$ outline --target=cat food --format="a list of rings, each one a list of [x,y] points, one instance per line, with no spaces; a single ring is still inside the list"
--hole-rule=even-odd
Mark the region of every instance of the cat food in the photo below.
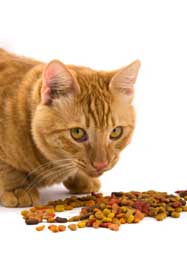
[[[127,192],[113,192],[109,195],[104,196],[102,193],[92,193],[91,195],[81,196],[72,196],[62,200],[50,201],[45,205],[40,205],[33,207],[28,210],[23,210],[21,213],[27,225],[35,225],[41,223],[51,223],[48,227],[49,230],[53,232],[64,232],[67,228],[75,232],[78,228],[91,227],[96,229],[101,228],[106,228],[114,231],[118,231],[121,225],[124,224],[138,223],[145,217],[151,217],[159,221],[163,221],[166,217],[179,218],[181,212],[187,211],[186,199],[187,195],[187,191],[176,191],[176,195],[151,190],[146,192],[139,192],[135,191]],[[81,209],[78,215],[72,216],[68,219],[60,216],[56,216],[56,213],[74,209],[75,208],[81,208]],[[36,227],[36,231],[42,231],[45,227],[43,224]],[[63,225],[66,222],[68,226]]]
[[[40,225],[42,226],[37,226],[36,229],[37,231],[41,231],[44,230],[45,226],[46,225]]]
[[[71,231],[76,231],[77,229],[77,225],[75,224],[69,224],[68,227]]]

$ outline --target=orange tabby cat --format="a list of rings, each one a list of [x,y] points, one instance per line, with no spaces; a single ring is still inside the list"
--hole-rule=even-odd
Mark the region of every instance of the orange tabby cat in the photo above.
[[[35,203],[39,200],[38,188],[62,182],[72,192],[81,193],[98,191],[101,186],[97,177],[114,166],[118,160],[120,151],[130,142],[135,123],[135,119],[132,101],[134,92],[133,88],[135,83],[140,65],[138,60],[128,66],[117,71],[106,72],[102,71],[95,71],[88,68],[65,65],[57,59],[46,64],[27,58],[15,56],[0,48],[0,198],[3,205],[8,207],[29,206]]]

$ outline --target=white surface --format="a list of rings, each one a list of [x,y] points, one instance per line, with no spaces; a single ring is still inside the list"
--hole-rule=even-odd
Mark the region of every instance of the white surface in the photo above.
[[[136,1],[95,1],[55,1],[21,1],[0,0],[1,13],[0,20],[0,47],[6,47],[12,51],[46,61],[56,58],[61,59],[64,63],[84,65],[99,69],[113,69],[126,65],[138,57],[142,62],[142,66],[136,87],[136,97],[135,102],[137,114],[137,127],[131,144],[122,154],[121,161],[114,169],[102,177],[103,192],[123,190],[142,190],[153,189],[172,192],[178,189],[185,189],[187,185],[186,171],[187,165],[187,151],[186,147],[187,137],[186,127],[187,113],[187,80],[186,1],[159,0],[155,1],[146,0]],[[20,209],[7,209],[0,207],[0,279],[55,279],[63,278],[78,279],[140,279],[186,279],[186,258],[184,254],[187,248],[186,238],[187,234],[187,217],[186,213],[179,219],[168,219],[160,223],[147,219],[136,225],[123,225],[118,232],[103,230],[84,229],[76,232],[67,231],[61,234],[53,234],[47,231],[37,232],[31,227],[26,227],[19,214]],[[59,189],[53,188],[44,190],[43,197],[45,201],[63,195]]]

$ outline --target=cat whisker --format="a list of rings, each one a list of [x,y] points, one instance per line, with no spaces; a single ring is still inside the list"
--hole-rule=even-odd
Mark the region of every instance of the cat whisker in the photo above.
[[[24,187],[25,183],[28,183],[29,177],[30,177],[34,174],[36,173],[36,174],[41,172],[43,170],[44,172],[45,168],[47,168],[54,165],[55,163],[59,163],[60,161],[60,164],[63,160],[64,163],[69,161],[72,162],[72,161],[71,157],[70,159],[64,159],[49,161],[45,162],[37,167],[27,174],[27,177],[23,180],[22,184]]]
[[[66,172],[70,169],[76,168],[75,167],[75,165],[71,163],[67,163],[69,164],[58,165],[60,166],[55,166],[52,168],[48,170],[43,170],[38,174],[37,174],[27,187],[25,190],[25,191],[29,191],[29,189],[31,189],[34,185],[35,184],[39,184],[42,180],[46,180],[46,176],[50,177],[51,176],[53,175],[53,172],[58,172],[62,177],[62,173]]]
[[[54,176],[56,174],[60,177],[62,177],[62,173],[57,170],[55,170],[49,174],[45,174],[47,175],[42,177],[44,178],[41,179],[45,180],[52,176]],[[64,172],[64,174],[65,172],[64,177],[69,175],[70,172],[76,169],[74,168],[76,167],[71,167],[67,168]],[[53,179],[54,181],[54,178]]]
[[[84,170],[86,168],[86,164],[79,160],[76,160],[75,163],[76,163],[78,167],[82,167]]]

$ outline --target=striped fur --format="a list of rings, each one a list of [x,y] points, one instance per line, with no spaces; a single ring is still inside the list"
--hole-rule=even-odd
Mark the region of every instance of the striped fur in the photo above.
[[[0,191],[1,201],[3,205],[10,207],[31,205],[39,198],[37,188],[63,182],[72,192],[82,192],[97,191],[100,185],[95,173],[93,162],[108,161],[107,170],[112,168],[119,158],[119,153],[130,141],[135,124],[135,116],[133,106],[124,98],[125,94],[121,89],[116,90],[116,79],[112,89],[111,80],[119,71],[106,72],[102,71],[95,71],[85,67],[77,67],[72,65],[64,66],[76,82],[80,90],[69,94],[63,86],[64,80],[59,83],[58,79],[53,90],[52,104],[42,104],[42,92],[44,85],[44,71],[48,68],[46,64],[35,60],[17,56],[0,49]],[[84,128],[88,135],[88,141],[78,144],[71,136],[69,130],[74,127]],[[115,126],[124,126],[123,136],[118,141],[110,141],[109,136]]]

